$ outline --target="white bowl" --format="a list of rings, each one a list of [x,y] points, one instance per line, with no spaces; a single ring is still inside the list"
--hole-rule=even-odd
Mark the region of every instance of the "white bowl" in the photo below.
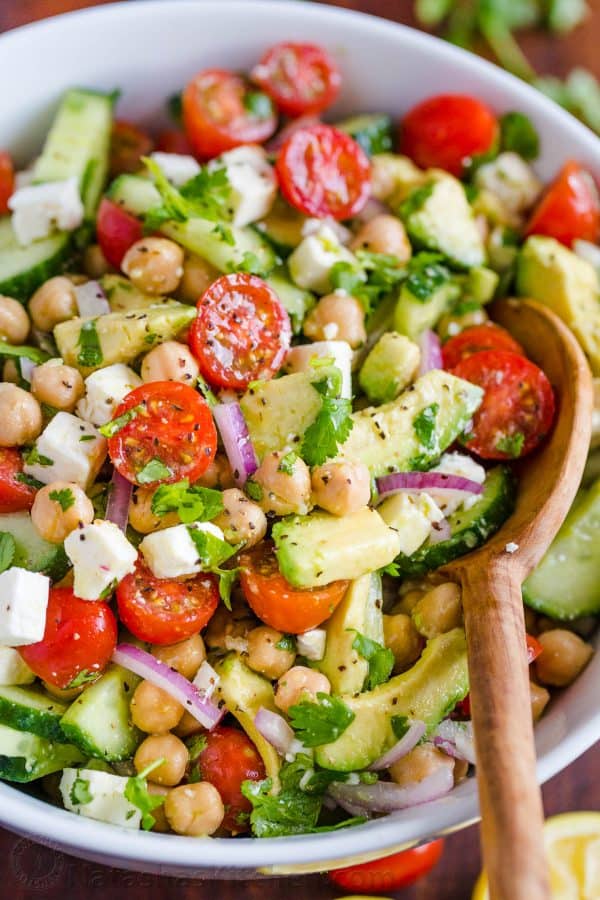
[[[537,167],[543,179],[551,177],[567,157],[575,157],[600,176],[600,142],[590,131],[530,87],[483,61],[440,41],[404,27],[364,15],[311,4],[252,0],[215,0],[208,2],[177,0],[110,5],[59,17],[14,31],[0,38],[0,83],[11,86],[3,92],[0,142],[25,162],[39,148],[59,96],[70,85],[123,89],[119,115],[155,124],[164,114],[164,100],[200,68],[216,65],[241,69],[249,68],[269,45],[280,40],[306,40],[327,44],[343,71],[343,92],[335,113],[387,110],[398,118],[410,105],[432,94],[449,91],[474,93],[500,112],[517,109],[531,117],[541,136],[542,154]],[[466,826],[479,817],[475,780],[469,779],[445,798],[358,827],[330,833],[275,839],[203,840],[120,829],[61,811],[5,783],[0,784],[0,824],[37,841],[90,860],[136,870],[185,877],[245,878],[260,875],[319,871],[348,860],[363,861]],[[600,737],[600,657],[598,653],[581,677],[554,702],[536,730],[540,778],[543,782],[572,762]]]

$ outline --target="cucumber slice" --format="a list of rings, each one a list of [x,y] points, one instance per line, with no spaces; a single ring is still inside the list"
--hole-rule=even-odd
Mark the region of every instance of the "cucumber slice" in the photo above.
[[[23,783],[27,783],[44,776],[83,762],[85,758],[77,748],[69,744],[57,743],[31,733],[13,729],[5,725],[0,725],[0,779]]]
[[[60,725],[60,719],[67,710],[67,705],[49,696],[36,688],[26,688],[14,686],[2,686],[0,690],[0,724],[22,731],[29,732],[38,736],[59,742],[64,743],[66,739]]]
[[[493,534],[512,513],[516,494],[515,483],[509,469],[503,466],[498,466],[489,472],[485,484],[484,491],[479,500],[468,511],[459,510],[448,518],[452,536],[445,541],[434,544],[427,542],[411,556],[400,555],[395,561],[402,577],[418,577],[472,551],[481,545]]]
[[[383,113],[356,115],[334,125],[336,128],[350,135],[362,148],[368,156],[392,151],[393,145],[392,118],[388,115]]]
[[[112,666],[93,684],[84,691],[71,705],[63,716],[60,723],[65,736],[81,750],[88,755],[110,762],[131,758],[142,739],[141,733],[130,721],[130,703],[133,692],[140,679],[129,671],[117,666]]]
[[[29,513],[25,511],[0,515],[0,532],[6,532],[12,535],[15,542],[16,547],[13,565],[35,572],[40,572],[48,576],[53,581],[59,581],[66,573],[70,566],[62,544],[58,545],[47,542],[38,533],[32,523]]]
[[[26,247],[21,246],[16,239],[9,216],[0,219],[0,294],[12,297],[25,302],[42,283],[63,271],[72,254],[71,234],[59,233],[42,240],[37,241]]]
[[[588,490],[580,492],[558,534],[539,566],[523,584],[523,599],[528,606],[552,618],[563,620],[571,620],[581,616],[600,614],[600,478]]]
[[[107,192],[107,198],[135,216],[143,216],[153,207],[159,205],[161,201],[159,193],[150,179],[135,175],[124,174],[116,178],[111,184]]]
[[[301,332],[304,319],[316,302],[316,296],[311,292],[298,287],[292,281],[286,267],[278,267],[265,279],[277,295],[289,315],[293,331],[296,335]]]

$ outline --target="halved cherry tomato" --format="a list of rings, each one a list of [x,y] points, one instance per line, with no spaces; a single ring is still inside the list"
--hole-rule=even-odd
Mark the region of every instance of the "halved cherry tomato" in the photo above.
[[[526,633],[526,643],[527,659],[528,665],[531,665],[543,651],[543,647],[536,638]],[[471,711],[470,696],[468,693],[463,699],[456,704],[456,709],[462,716],[471,717]]]
[[[122,174],[138,172],[142,167],[141,157],[149,154],[153,148],[152,138],[145,132],[129,121],[119,120],[113,124],[111,136],[109,169],[111,178]]]
[[[184,580],[156,578],[142,560],[138,558],[134,572],[126,576],[117,586],[116,593],[119,616],[126,628],[138,639],[160,645],[169,644],[184,640],[197,633],[206,625],[219,605],[219,593],[215,577],[209,574],[200,574]]]
[[[261,143],[266,140],[274,133],[277,123],[276,113],[269,97],[261,92],[257,92],[242,76],[222,69],[208,69],[197,74],[183,91],[183,120],[186,133],[195,152],[202,158],[211,158],[242,144]]]
[[[10,155],[5,151],[0,151],[0,215],[4,215],[9,212],[8,201],[14,191],[15,185],[15,176],[13,163]]]
[[[505,329],[492,323],[482,325],[478,325],[467,328],[447,341],[442,348],[443,365],[445,369],[453,369],[462,360],[476,353],[486,350],[504,350],[525,356],[522,346]]]
[[[23,475],[23,462],[20,452],[13,448],[0,448],[0,513],[10,513],[30,509],[35,497],[36,489],[18,478]]]
[[[534,234],[550,236],[570,247],[575,239],[580,239],[595,242],[598,238],[600,231],[600,204],[596,187],[591,175],[575,161],[569,161],[563,167],[556,178],[547,189],[533,213],[526,229],[526,235]]]
[[[198,392],[183,383],[166,381],[144,384],[130,392],[116,410],[114,420],[132,411],[129,420],[108,440],[108,451],[113,464],[123,477],[136,484],[149,485],[174,482],[186,478],[193,482],[203,474],[215,457],[217,442],[216,430],[208,405]]]
[[[336,581],[320,588],[306,589],[295,589],[281,573],[271,543],[263,541],[253,549],[240,555],[239,562],[241,569],[240,581],[246,600],[258,618],[273,628],[289,633],[300,633],[316,627],[331,616],[336,607],[342,599],[349,585],[349,581]]]
[[[213,386],[236,390],[245,390],[252,381],[271,377],[282,365],[291,342],[291,328],[288,315],[275,293],[262,279],[244,272],[223,276],[213,282],[198,302],[198,315],[190,327],[189,336],[190,348],[198,360],[202,376]]]
[[[159,135],[156,142],[156,150],[161,152],[185,155],[193,155],[194,153],[191,143],[183,130],[176,128],[170,128],[162,131]]]
[[[141,222],[134,216],[109,199],[103,197],[98,211],[96,223],[97,240],[107,261],[118,270],[126,253],[133,244],[142,238],[143,230]]]
[[[400,150],[422,168],[436,167],[446,170],[457,177],[461,176],[469,160],[490,150],[497,140],[499,131],[497,119],[491,109],[481,101],[471,96],[447,94],[431,97],[413,107],[402,120],[400,132]]]
[[[40,642],[18,648],[23,659],[36,675],[45,681],[59,688],[66,688],[81,673],[100,673],[107,664],[115,649],[117,637],[117,623],[114,615],[107,603],[86,601],[76,597],[71,588],[51,588],[47,610],[44,637]]]
[[[330,216],[339,220],[350,218],[362,209],[370,195],[371,185],[370,175],[371,170],[368,158],[360,146],[348,135],[328,125],[322,124],[295,131],[284,143],[276,161],[276,169],[282,193],[291,205],[310,216],[323,217]]]
[[[287,42],[275,45],[267,51],[251,74],[252,79],[273,99],[282,113],[291,117],[321,112],[332,104],[338,95],[341,85],[341,76],[331,56],[321,47],[311,44]]]
[[[255,746],[245,733],[235,728],[219,726],[204,736],[204,745],[197,756],[191,757],[187,772],[187,781],[208,781],[218,790],[225,808],[223,827],[233,834],[238,834],[248,830],[248,821],[252,803],[241,794],[241,785],[245,780],[262,781],[266,776],[264,764]]]
[[[466,447],[484,459],[510,459],[525,455],[535,449],[550,431],[554,419],[555,405],[553,390],[544,372],[532,362],[515,353],[498,350],[486,350],[462,360],[453,370],[453,374],[482,387],[485,393],[481,406],[474,415],[470,438],[466,442]]]
[[[444,840],[439,839],[410,850],[400,852],[384,858],[361,864],[333,870],[328,873],[330,880],[337,886],[350,891],[362,893],[371,892],[395,891],[414,882],[429,872],[438,862],[443,852]]]

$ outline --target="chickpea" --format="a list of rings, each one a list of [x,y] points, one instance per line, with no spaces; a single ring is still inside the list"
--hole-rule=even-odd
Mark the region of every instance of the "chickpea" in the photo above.
[[[281,649],[276,646],[283,637],[282,633],[268,626],[259,626],[248,633],[248,656],[246,662],[249,667],[270,679],[277,679],[284,675],[293,665],[295,658],[295,652],[291,650]]]
[[[206,652],[204,642],[200,634],[195,634],[189,638],[174,644],[153,647],[152,655],[188,679],[192,679],[206,658]]]
[[[54,544],[61,544],[69,534],[78,527],[92,523],[94,519],[94,511],[93,504],[79,485],[63,481],[55,481],[37,490],[31,512],[32,523],[42,538]]]
[[[198,484],[204,487],[217,488],[224,490],[234,487],[235,483],[232,470],[228,460],[225,454],[217,454],[214,460],[196,482]]]
[[[426,742],[418,745],[404,757],[393,763],[389,770],[392,780],[401,786],[409,785],[423,780],[442,767],[454,772],[454,760],[436,748],[433,744]]]
[[[364,464],[360,463],[340,462],[342,463],[327,463],[312,470],[311,480],[314,503],[334,515],[341,516],[348,515],[357,511],[369,503],[371,492],[371,482],[369,470]]]
[[[140,290],[152,294],[166,294],[173,293],[179,285],[183,274],[183,250],[178,244],[165,238],[157,237],[148,237],[137,241],[129,249],[125,255],[121,264],[121,269]]]
[[[145,680],[138,684],[133,695],[130,706],[132,723],[145,732],[150,733],[165,732],[176,726],[182,718],[184,707],[161,688],[149,681]]]
[[[287,712],[289,708],[304,699],[315,700],[317,693],[331,693],[331,686],[327,677],[318,671],[302,666],[295,666],[290,669],[278,680],[275,692],[275,703],[282,711]]]
[[[179,517],[176,512],[170,512],[161,517],[154,514],[151,507],[153,496],[156,488],[137,487],[133,492],[129,507],[129,521],[132,527],[141,534],[148,534],[180,523]]]
[[[187,346],[176,341],[172,340],[160,344],[145,355],[141,367],[141,376],[144,382],[169,381],[175,381],[185,383],[193,386],[196,382],[199,372],[198,364]]]
[[[17,345],[23,344],[26,340],[30,330],[30,322],[28,314],[21,303],[11,297],[0,295],[0,338],[11,344]]]
[[[538,721],[542,715],[546,706],[550,699],[550,694],[548,690],[534,682],[530,681],[530,691],[532,718],[534,722]]]
[[[183,739],[203,732],[204,728],[196,718],[186,711],[183,715],[180,721],[173,731],[177,736]]]
[[[194,254],[185,255],[183,266],[183,275],[177,291],[177,298],[186,303],[196,304],[200,298],[212,283],[219,278],[220,274],[218,270],[205,260]]]
[[[423,637],[429,638],[445,633],[462,624],[462,609],[460,588],[452,582],[445,582],[424,593],[413,609],[412,617],[416,628]]]
[[[353,296],[333,293],[322,297],[305,319],[303,330],[305,336],[315,341],[332,340],[346,340],[354,350],[365,343],[367,335],[364,321],[365,317],[364,310],[360,302]]]
[[[423,639],[414,626],[410,616],[402,613],[393,615],[383,615],[383,621],[385,646],[392,650],[395,659],[394,672],[399,673],[410,667],[420,656],[423,646]]]
[[[283,516],[294,513],[305,514],[310,510],[311,487],[310,472],[303,460],[299,457],[293,458],[289,465],[282,464],[282,460],[286,455],[284,451],[276,451],[266,455],[251,479],[262,488],[262,497],[258,502],[264,512]]]
[[[2,381],[7,383],[18,384],[20,380],[20,377],[15,360],[8,357],[3,364]]]
[[[479,307],[460,314],[449,313],[441,317],[436,328],[438,334],[443,341],[460,333],[467,328],[472,326],[485,324],[489,319],[487,312],[483,307]]]
[[[156,823],[152,826],[152,831],[160,833],[167,833],[171,831],[164,809],[164,804],[154,808],[151,813]],[[172,789],[156,784],[149,783],[147,786],[148,793],[153,796],[161,796],[166,798]]]
[[[417,588],[412,588],[400,594],[398,602],[394,606],[392,610],[392,614],[403,613],[410,616],[419,600],[423,596],[424,590]]]
[[[535,664],[538,677],[542,683],[559,687],[563,687],[571,684],[587,664],[593,653],[593,648],[574,633],[565,629],[557,628],[538,635],[538,639],[543,649]]]
[[[412,254],[412,249],[403,224],[397,217],[389,214],[382,214],[376,216],[361,227],[351,242],[350,249],[355,250],[366,250],[370,252],[394,255],[403,263],[408,262]]]
[[[233,602],[231,613],[221,604],[209,621],[204,636],[207,645],[210,649],[229,650],[234,650],[238,652],[247,652],[247,635],[256,626],[257,621],[250,613],[249,609],[243,604]]]
[[[233,544],[244,542],[246,547],[250,547],[262,540],[266,533],[267,527],[267,520],[264,512],[257,504],[247,498],[245,494],[238,488],[231,488],[224,491],[222,497],[224,507],[223,511],[214,521],[223,531],[227,541]]]
[[[138,748],[134,757],[134,765],[137,772],[141,772],[153,762],[162,758],[166,761],[148,774],[148,781],[169,787],[179,784],[183,777],[189,760],[189,754],[186,746],[179,738],[171,733],[151,735],[144,740]]]
[[[42,429],[42,415],[40,406],[37,400],[28,392],[15,385],[7,383],[0,383],[0,447],[12,447],[29,443],[39,436]]]
[[[96,280],[109,273],[115,271],[106,258],[99,244],[91,244],[85,249],[83,257],[83,267],[86,274],[90,279]]]
[[[45,332],[51,332],[56,325],[78,315],[78,309],[75,292],[75,288],[71,280],[63,276],[57,276],[44,283],[33,295],[29,303],[29,312],[35,326]]]
[[[208,782],[199,782],[194,784],[182,785],[172,790],[166,798],[164,812],[172,830],[178,834],[195,837],[211,835],[221,826],[225,813],[223,803],[218,790]]]
[[[56,363],[52,360],[34,368],[31,378],[31,389],[32,393],[40,403],[45,403],[57,409],[70,412],[74,409],[76,404],[83,396],[85,392],[84,380],[78,370],[73,367]]]

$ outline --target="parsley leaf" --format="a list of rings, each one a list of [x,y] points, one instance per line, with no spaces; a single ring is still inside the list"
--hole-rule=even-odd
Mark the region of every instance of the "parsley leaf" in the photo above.
[[[352,644],[353,649],[363,657],[368,663],[369,669],[364,688],[366,690],[370,690],[387,681],[392,671],[394,664],[394,655],[391,649],[385,647],[376,641],[355,630],[356,636]]]
[[[232,230],[227,226],[222,223],[218,223],[213,229],[213,233],[214,233],[225,243],[230,246],[235,246],[235,239]]]
[[[355,714],[341,699],[322,692],[317,692],[317,702],[303,701],[290,707],[288,711],[292,727],[296,732],[299,740],[307,747],[315,747],[335,741],[347,728],[355,718]]]
[[[294,466],[299,456],[293,451],[289,451],[279,460],[278,471],[291,476],[294,474]]]
[[[196,217],[216,221],[229,218],[228,213],[230,190],[226,169],[222,167],[217,168],[205,166],[179,190],[170,183],[157,163],[151,159],[144,156],[143,161],[152,176],[161,198],[161,203],[147,212],[145,218],[145,228],[147,232],[155,231],[166,221],[185,222],[191,218]]]
[[[432,403],[421,411],[413,420],[413,428],[420,443],[425,450],[434,451],[437,444],[436,420],[439,409],[439,403]]]
[[[496,443],[495,448],[513,458],[519,457],[522,451],[525,439],[524,433],[519,432],[511,434],[506,434],[499,438]]]
[[[389,254],[375,253],[359,249],[356,254],[359,265],[344,261],[337,262],[330,269],[330,279],[333,289],[342,290],[359,300],[362,304],[366,313],[370,313],[381,302],[384,297],[392,292],[398,283],[406,277],[406,271],[397,257]]]
[[[26,358],[39,365],[46,361],[50,358],[48,353],[36,347],[22,346],[16,346],[8,343],[0,339],[0,357],[8,357],[16,359]]]
[[[296,652],[296,642],[293,635],[289,634],[284,634],[278,641],[275,645],[276,649],[282,650],[290,652]]]
[[[334,366],[322,380],[313,383],[313,387],[322,395],[321,408],[314,421],[305,431],[299,454],[309,466],[318,466],[336,455],[340,446],[348,437],[353,426],[351,400],[339,397],[342,377],[339,370]]]
[[[71,489],[69,487],[61,490],[54,490],[49,493],[49,499],[54,501],[59,504],[63,512],[65,512],[75,504],[75,498]]]
[[[268,271],[258,255],[250,251],[245,251],[241,259],[232,265],[232,271],[253,274],[262,277],[267,275]]]
[[[73,783],[70,793],[71,802],[75,805],[88,804],[93,800],[93,796],[90,790],[90,783],[88,779],[77,777]]]
[[[402,739],[409,729],[410,725],[408,717],[401,715],[391,716],[390,723],[393,731],[398,740]]]
[[[129,423],[136,418],[144,409],[144,404],[139,404],[126,411],[121,415],[109,421],[98,429],[103,436],[107,438],[111,438],[118,433]]]
[[[223,510],[222,492],[197,485],[190,486],[188,478],[179,482],[159,486],[152,497],[151,508],[154,515],[161,517],[170,512],[176,512],[182,522],[187,524],[198,521],[210,521],[220,514]]]
[[[141,470],[136,473],[136,479],[139,485],[149,484],[154,482],[163,480],[169,477],[173,474],[171,469],[167,466],[158,458],[152,458]]]
[[[223,569],[219,567],[215,567],[211,571],[219,577],[219,595],[226,608],[231,612],[231,593],[234,585],[238,579],[241,572],[241,568]]]
[[[86,669],[82,669],[66,686],[65,689],[70,689],[77,688],[94,681],[99,677],[100,672]]]
[[[399,577],[400,573],[400,570],[397,563],[392,562],[387,565],[383,567],[379,570],[379,575],[388,575],[392,577]]]
[[[419,211],[432,194],[435,186],[435,182],[431,181],[413,190],[404,201],[400,204],[399,211],[399,216],[404,220],[409,217],[414,213]]]
[[[530,119],[522,113],[514,111],[505,114],[500,118],[501,142],[501,150],[515,152],[526,160],[535,160],[539,154],[539,137]]]
[[[83,323],[80,330],[78,341],[79,353],[78,352],[77,363],[83,367],[95,367],[101,365],[103,361],[103,355],[101,346],[96,327],[96,320],[92,320]]]
[[[125,798],[142,813],[142,828],[145,830],[151,830],[155,823],[155,819],[152,815],[152,811],[163,804],[165,800],[165,796],[157,795],[151,795],[148,791],[148,787],[146,777],[149,773],[161,765],[165,762],[164,758],[155,760],[137,775],[130,777],[127,781],[124,792]]]
[[[42,467],[54,466],[54,460],[39,453],[36,445],[33,445],[31,448],[23,453],[23,460],[28,465],[38,465]]]
[[[6,571],[12,564],[16,550],[16,545],[12,534],[5,532],[0,532],[0,572]]]
[[[450,280],[450,273],[446,266],[441,264],[443,258],[440,254],[425,252],[421,252],[414,256],[408,264],[408,275],[404,283],[407,290],[417,299],[423,302],[428,300],[434,292]]]
[[[42,482],[32,476],[22,472],[18,472],[15,477],[15,480],[19,482],[27,485],[36,489],[40,489],[44,486]]]
[[[209,571],[219,567],[224,562],[236,553],[237,548],[230,545],[230,544],[211,533],[189,525],[187,530],[198,552],[199,558],[203,565],[203,569]]]
[[[261,485],[251,479],[248,479],[245,484],[244,487],[245,492],[249,498],[258,502],[263,498],[263,490]]]
[[[247,91],[244,97],[243,103],[246,110],[253,118],[262,119],[270,118],[273,114],[273,104],[271,98],[263,92],[259,91]]]

